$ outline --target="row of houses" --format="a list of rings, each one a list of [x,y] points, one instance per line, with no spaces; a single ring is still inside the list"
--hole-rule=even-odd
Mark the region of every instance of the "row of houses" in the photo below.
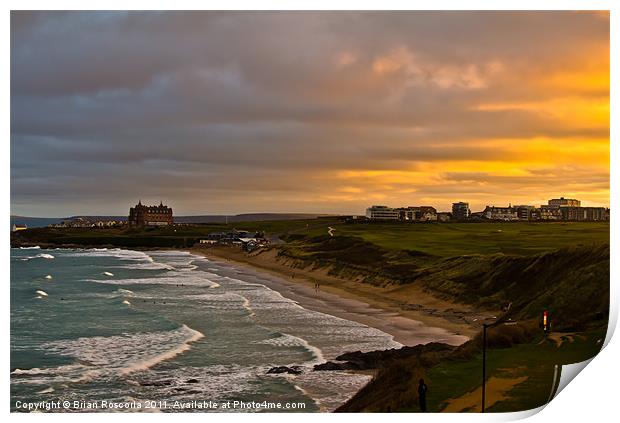
[[[120,220],[92,220],[87,218],[81,217],[75,217],[77,218],[68,219],[56,224],[50,224],[49,227],[56,228],[107,228],[120,227],[127,224],[127,222]]]
[[[484,211],[480,213],[482,218],[490,220],[513,221],[536,221],[540,220],[551,221],[609,221],[609,209],[602,207],[576,207],[564,206],[560,207],[545,205],[538,207],[524,205],[514,206],[503,207],[487,206]],[[475,212],[472,217],[477,215]]]
[[[452,221],[486,220],[499,221],[608,221],[610,217],[610,209],[603,207],[581,207],[580,200],[561,198],[550,199],[547,205],[542,205],[538,207],[530,205],[509,205],[505,207],[488,206],[481,212],[471,212],[468,202],[453,202],[451,212],[438,212],[434,207],[425,206],[393,208],[381,205],[375,205],[366,209],[366,218],[372,220],[422,222],[437,221],[441,222]]]

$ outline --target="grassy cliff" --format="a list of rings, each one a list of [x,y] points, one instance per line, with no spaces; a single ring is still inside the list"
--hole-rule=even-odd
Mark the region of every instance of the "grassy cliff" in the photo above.
[[[607,314],[609,299],[609,245],[604,243],[593,243],[559,249],[527,255],[509,255],[498,253],[488,255],[476,254],[444,258],[416,251],[387,249],[357,237],[338,236],[332,237],[323,235],[314,237],[288,237],[289,243],[280,249],[280,257],[300,267],[311,266],[329,269],[330,273],[336,276],[356,278],[362,282],[378,285],[405,284],[418,284],[434,295],[451,301],[470,304],[480,308],[498,310],[510,304],[511,310],[516,318],[535,318],[542,310],[549,309],[558,327],[571,327],[592,319],[600,319]]]

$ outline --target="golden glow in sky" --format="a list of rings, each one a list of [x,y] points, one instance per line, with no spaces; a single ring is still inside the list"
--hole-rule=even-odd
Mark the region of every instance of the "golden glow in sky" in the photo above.
[[[609,206],[609,14],[602,12],[412,12],[251,12],[106,13],[11,13],[11,114],[12,212],[24,215],[117,214],[138,200],[170,203],[178,214],[209,214],[259,212],[361,213],[373,203],[391,206],[430,205],[449,211],[452,202],[467,201],[476,212],[488,205],[541,204],[560,196],[580,199],[585,206]]]

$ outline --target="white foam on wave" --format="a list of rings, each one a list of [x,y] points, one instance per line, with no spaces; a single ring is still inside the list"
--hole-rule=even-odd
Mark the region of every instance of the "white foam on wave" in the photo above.
[[[27,369],[23,369],[17,368],[11,372],[11,375],[36,375],[45,373],[45,371],[39,368],[34,367],[36,368]]]
[[[83,364],[72,364],[55,367],[47,368],[42,368],[20,369],[18,368],[11,372],[11,383],[34,385],[47,385],[55,383],[64,383],[69,382],[77,378],[83,373],[86,366]]]
[[[45,279],[49,280],[53,279],[52,275],[49,275],[49,274],[45,276]]]
[[[230,304],[238,304],[247,311],[250,317],[254,317],[255,313],[251,306],[250,300],[241,294],[233,292],[223,292],[225,293],[212,294],[208,293],[187,295],[184,297],[193,300],[207,301],[216,307],[213,308],[219,308],[227,310],[230,310]]]
[[[39,290],[37,290],[34,292],[40,296],[44,297],[48,297],[48,293],[44,292],[46,291]]]
[[[257,322],[262,326],[283,333],[292,334],[309,343],[309,347],[318,346],[321,353],[328,359],[332,359],[345,352],[359,350],[364,352],[381,349],[398,348],[403,346],[394,340],[392,335],[366,325],[317,311],[306,309],[299,304],[264,285],[259,283],[253,278],[248,282],[230,278],[230,284],[226,283],[226,289],[241,295],[249,300]],[[303,322],[302,326],[295,323]]]
[[[325,361],[323,353],[321,349],[311,344],[306,340],[300,337],[281,332],[280,336],[277,337],[255,342],[257,344],[263,344],[286,348],[301,347],[307,350],[313,357],[313,358],[308,364],[312,365],[321,363]]]
[[[41,248],[40,246],[31,246],[29,247],[18,247],[23,250],[42,249]]]
[[[255,315],[255,313],[251,307],[251,304],[249,299],[245,297],[242,296],[243,300],[243,307],[249,312],[249,316],[252,317],[256,316]]]
[[[371,375],[357,374],[341,371],[332,371],[322,372],[306,371],[295,377],[294,382],[295,387],[314,400],[322,412],[332,412],[352,397],[372,379]]]
[[[128,300],[123,300],[123,301],[122,303],[126,305],[131,306],[131,302]]]
[[[56,258],[53,255],[45,253],[40,253],[35,256],[31,256],[20,258],[21,261],[27,261],[39,258],[48,259],[48,260]]]
[[[52,393],[56,390],[52,387],[49,387],[45,389],[37,392],[35,393],[39,394],[43,394]]]
[[[114,274],[110,272],[106,271],[102,272],[103,275],[108,276],[114,276]]]
[[[45,350],[59,355],[75,358],[76,364],[45,369],[16,370],[11,374],[20,375],[48,375],[49,377],[30,379],[18,379],[24,383],[47,384],[60,381],[85,382],[98,378],[123,377],[129,374],[146,370],[165,360],[169,360],[190,349],[192,343],[204,337],[204,334],[185,325],[170,331],[128,334],[108,337],[87,337],[69,340],[62,340],[49,342],[42,345]]]
[[[128,264],[116,266],[118,268],[134,270],[175,270],[174,267],[163,263],[155,262],[144,262],[140,263]]]
[[[143,278],[113,279],[107,279],[103,280],[95,279],[86,279],[86,281],[91,282],[118,285],[175,285],[208,287],[213,288],[218,287],[220,285],[210,279],[211,273],[199,271],[172,271],[166,273],[164,276]]]
[[[187,339],[180,345],[178,347],[160,354],[156,356],[134,364],[133,365],[122,370],[121,374],[125,375],[150,368],[162,361],[168,360],[175,357],[191,348],[190,343],[195,342],[204,337],[204,334],[185,325],[182,326],[190,333],[190,337]]]
[[[200,260],[200,256],[197,256],[185,251],[152,251],[151,254],[153,258],[157,259],[158,262],[162,262],[171,266],[178,269],[192,270],[198,267],[192,262]]]
[[[112,257],[124,261],[137,262],[150,263],[154,262],[153,258],[145,252],[133,250],[128,250],[117,248],[111,249],[104,248],[100,249],[83,249],[71,250],[64,255],[70,257]]]

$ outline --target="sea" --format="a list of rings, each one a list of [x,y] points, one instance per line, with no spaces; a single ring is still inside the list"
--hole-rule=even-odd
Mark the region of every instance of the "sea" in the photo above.
[[[344,403],[369,381],[370,376],[343,371],[312,371],[312,366],[350,351],[366,351],[401,347],[389,334],[362,324],[307,309],[266,286],[267,278],[275,277],[221,261],[214,261],[182,251],[138,251],[119,249],[45,249],[32,247],[11,249],[10,385],[11,411],[29,411],[24,404],[66,402],[71,406],[41,411],[156,411],[160,412],[191,411],[277,411],[330,412]],[[267,374],[275,366],[300,366],[301,374]],[[90,408],[98,406],[116,404],[117,409]],[[221,408],[226,404],[243,404],[237,408]]]

